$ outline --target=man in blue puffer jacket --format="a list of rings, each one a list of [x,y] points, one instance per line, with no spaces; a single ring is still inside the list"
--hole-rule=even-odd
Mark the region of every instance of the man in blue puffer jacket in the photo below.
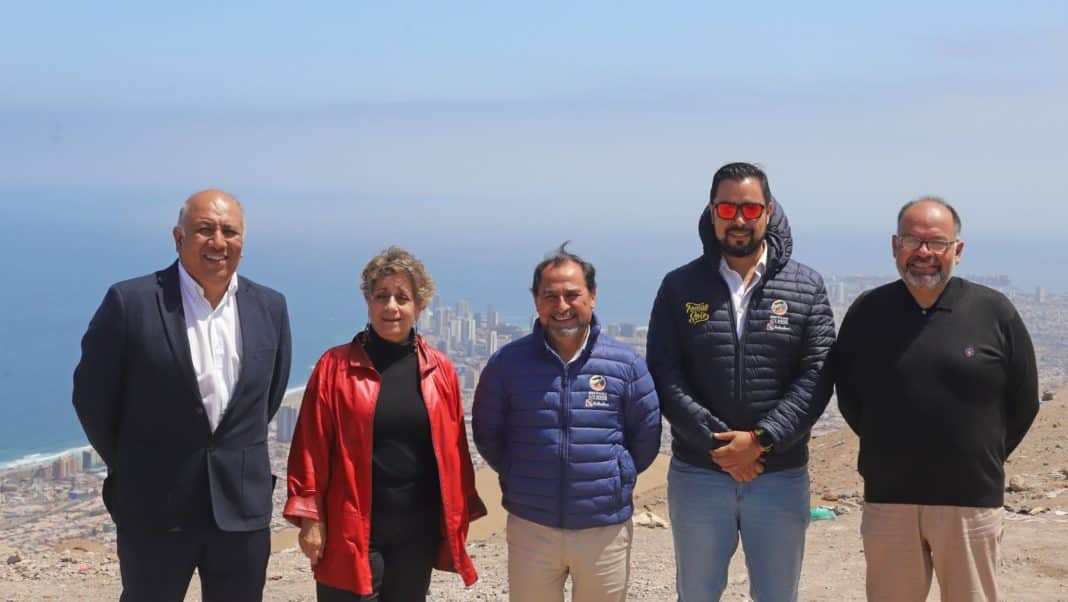
[[[566,243],[535,267],[532,289],[539,319],[531,334],[509,344],[492,356],[484,369],[475,394],[472,428],[477,449],[499,476],[504,506],[509,512],[507,525],[509,589],[511,602],[562,600],[564,583],[570,573],[574,602],[622,602],[626,597],[632,529],[632,494],[637,475],[651,464],[660,448],[661,420],[656,392],[644,360],[636,351],[601,332],[593,311],[596,301],[595,267],[565,249]]]
[[[661,284],[650,319],[647,353],[664,414],[671,425],[673,458],[669,471],[669,506],[675,545],[679,601],[718,600],[726,586],[728,566],[740,534],[745,550],[752,598],[759,602],[796,600],[809,510],[808,449],[809,430],[826,406],[832,389],[823,364],[834,338],[833,317],[822,279],[814,270],[790,259],[792,243],[785,215],[773,198],[764,171],[748,163],[731,163],[714,175],[709,204],[699,223],[704,255],[669,273]]]

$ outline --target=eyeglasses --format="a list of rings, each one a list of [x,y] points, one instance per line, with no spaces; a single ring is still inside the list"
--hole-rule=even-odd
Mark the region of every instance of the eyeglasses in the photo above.
[[[753,202],[736,203],[726,202],[715,202],[713,206],[716,216],[725,220],[735,220],[740,209],[743,219],[750,220],[754,220],[760,217],[764,213],[765,205]]]
[[[913,252],[919,249],[921,246],[926,245],[928,251],[934,254],[940,255],[944,253],[952,246],[959,242],[959,239],[950,240],[936,239],[926,240],[907,235],[899,235],[897,238],[898,246],[906,251]]]

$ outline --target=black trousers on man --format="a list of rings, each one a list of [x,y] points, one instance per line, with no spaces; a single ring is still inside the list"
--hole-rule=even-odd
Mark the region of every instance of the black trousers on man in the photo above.
[[[117,534],[118,552],[123,589],[120,602],[180,602],[184,600],[194,569],[199,573],[203,602],[261,602],[270,552],[270,529],[247,532],[224,532],[215,527],[191,527],[162,532],[146,532],[119,526]]]

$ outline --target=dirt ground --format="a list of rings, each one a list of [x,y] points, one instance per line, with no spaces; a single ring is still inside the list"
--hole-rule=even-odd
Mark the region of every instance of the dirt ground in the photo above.
[[[1005,600],[1043,601],[1068,600],[1068,462],[1068,402],[1068,390],[1060,390],[1055,400],[1044,404],[1034,427],[1005,468],[1017,491],[1006,492],[1006,519],[1000,582]],[[806,601],[864,600],[864,561],[859,531],[862,484],[855,470],[857,440],[850,432],[842,430],[813,439],[811,446],[812,504],[835,508],[844,513],[831,520],[814,521],[808,532],[800,598]],[[116,600],[120,590],[117,564],[112,550],[81,545],[89,550],[69,549],[5,564],[0,553],[0,600]],[[430,597],[432,601],[507,600],[506,551],[502,536],[504,513],[500,508],[495,475],[483,470],[478,477],[479,492],[493,508],[490,516],[473,524],[469,548],[481,578],[475,586],[465,590],[457,575],[436,572]],[[670,528],[635,527],[629,600],[666,601],[675,599],[673,550]],[[265,592],[267,601],[314,601],[314,589],[307,563],[294,546],[294,532],[276,533]],[[666,455],[640,478],[635,506],[666,520]],[[742,550],[733,561],[725,600],[748,600],[748,586]],[[186,600],[200,600],[198,582],[195,578]],[[928,599],[938,600],[937,583]]]

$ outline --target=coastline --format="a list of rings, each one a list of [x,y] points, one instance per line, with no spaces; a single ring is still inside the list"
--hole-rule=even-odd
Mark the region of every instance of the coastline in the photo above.
[[[44,451],[27,454],[12,460],[0,461],[0,477],[4,473],[9,472],[13,472],[26,470],[50,464],[56,460],[67,455],[74,454],[80,454],[93,448],[86,442],[80,446],[63,449],[59,451]]]
[[[87,440],[82,439],[78,444],[57,449],[54,447],[26,453],[11,459],[0,459],[0,478],[9,473],[21,472],[34,469],[51,464],[58,459],[71,454],[79,454],[92,449]],[[284,394],[282,404],[287,405],[299,404],[306,386],[302,386],[288,388]]]

